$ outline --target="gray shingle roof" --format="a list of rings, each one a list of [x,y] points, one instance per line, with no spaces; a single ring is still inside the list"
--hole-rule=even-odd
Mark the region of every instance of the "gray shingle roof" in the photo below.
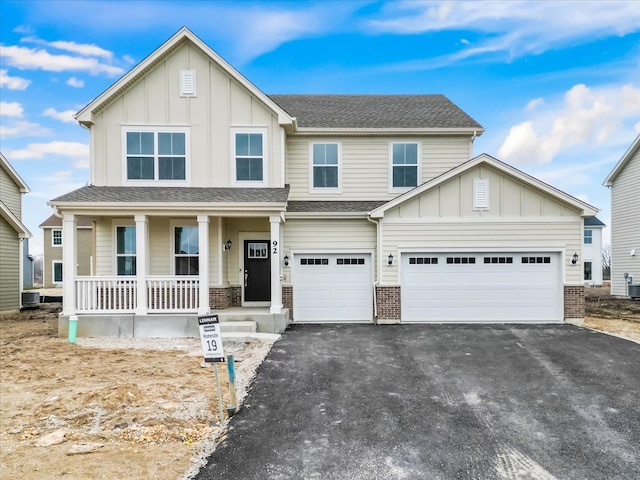
[[[189,187],[131,187],[109,186],[86,186],[51,200],[54,203],[65,202],[92,203],[96,202],[107,203],[238,203],[286,203],[289,191],[288,187],[282,188],[211,188]]]
[[[344,213],[369,212],[387,202],[385,201],[289,201],[287,207],[287,212],[304,213]]]
[[[62,227],[62,218],[56,216],[56,215],[53,214],[48,218],[38,226],[42,228],[45,227]],[[93,227],[93,222],[89,219],[85,217],[80,216],[76,216],[76,222],[78,227]]]
[[[286,95],[268,95],[290,115],[296,117],[299,127],[306,128],[457,128],[482,129],[483,127],[443,95],[438,94],[430,95]]]
[[[592,217],[585,217],[584,220],[584,226],[606,226],[606,224],[601,221],[601,220],[594,216]]]

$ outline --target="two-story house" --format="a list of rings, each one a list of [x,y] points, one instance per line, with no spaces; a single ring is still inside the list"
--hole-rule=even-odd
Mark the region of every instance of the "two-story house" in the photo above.
[[[21,306],[21,298],[23,275],[24,240],[32,235],[22,222],[22,195],[30,192],[29,187],[11,165],[2,153],[0,153],[0,312],[19,310]]]
[[[585,286],[602,286],[603,282],[603,240],[602,229],[606,226],[598,217],[586,217],[584,221],[583,250],[582,248],[583,266],[583,278]]]
[[[618,296],[628,296],[631,292],[635,296],[640,296],[640,287],[630,287],[634,285],[640,285],[640,209],[638,205],[640,201],[640,133],[618,162],[605,180],[604,185],[611,189],[611,244],[612,248],[611,271],[611,294]]]
[[[560,322],[583,317],[584,304],[581,262],[583,219],[598,213],[593,207],[488,155],[472,156],[473,140],[484,132],[482,126],[442,95],[265,95],[185,27],[79,112],[75,118],[91,132],[91,184],[49,202],[62,217],[64,247],[64,317],[79,315],[79,332],[110,335],[197,335],[195,316],[234,308],[263,308],[250,311],[260,331],[282,331],[288,322]],[[76,264],[78,215],[91,219],[95,226],[95,272],[93,276],[66,275],[67,266]]]

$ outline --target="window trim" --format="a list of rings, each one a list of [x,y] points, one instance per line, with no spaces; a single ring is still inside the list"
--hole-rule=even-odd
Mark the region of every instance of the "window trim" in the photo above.
[[[593,229],[584,229],[583,234],[583,244],[586,245],[593,245]],[[587,240],[588,239],[591,241],[587,242]],[[587,232],[589,232],[589,235],[587,235]]]
[[[594,281],[594,262],[591,260],[586,260],[584,261],[583,262],[583,281],[590,282]],[[588,263],[590,266],[589,270],[589,274],[591,278],[585,278],[587,273],[586,269]]]
[[[136,260],[136,273],[137,275],[137,254],[138,256],[137,247],[137,233],[136,225],[132,223],[118,223],[113,225],[113,247],[114,257],[113,271],[114,276],[123,277],[135,277],[136,275],[118,274],[118,257],[134,257]],[[135,230],[136,238],[135,242],[136,242],[135,254],[118,254],[117,236],[117,232],[118,228],[134,228]]]
[[[63,229],[59,229],[55,228],[57,229],[51,229],[51,246],[57,248],[62,247],[63,245]],[[55,237],[56,239],[54,232],[60,232],[60,243],[58,244],[55,243]]]
[[[309,154],[309,194],[342,194],[342,142],[330,140],[315,140],[309,142],[308,150]],[[314,187],[314,160],[313,155],[314,145],[325,145],[330,144],[337,145],[337,177],[338,183],[337,187]]]
[[[175,242],[175,229],[178,227],[195,227],[198,232],[198,243],[199,241],[199,227],[197,221],[186,219],[181,219],[179,220],[170,220],[169,237],[169,253],[171,258],[170,265],[170,271],[172,276],[197,277],[199,275],[178,275],[176,272],[176,263]],[[201,269],[200,254],[196,255],[183,255],[177,254],[183,257],[191,257],[198,256],[198,269]],[[198,244],[198,250],[200,251],[202,247]]]
[[[61,284],[63,283],[64,275],[64,270],[63,261],[61,260],[54,260],[51,262],[52,270],[51,278],[53,284]],[[56,272],[55,265],[58,264],[61,266],[61,276],[60,281],[56,280],[55,273]]]
[[[155,186],[190,186],[190,166],[191,162],[190,145],[190,129],[188,126],[136,125],[124,125],[121,134],[122,180],[124,185]],[[127,174],[127,133],[135,133],[137,132],[150,132],[154,133],[154,179],[128,179]],[[157,148],[158,142],[158,133],[184,133],[185,137],[185,180],[159,180],[159,156]]]
[[[246,126],[248,127],[232,127],[230,133],[230,167],[231,185],[241,187],[267,186],[269,175],[268,146],[267,142],[268,128],[264,127]],[[236,175],[236,134],[255,134],[258,133],[262,135],[262,180],[237,180]]]
[[[402,139],[388,141],[388,189],[389,193],[404,193],[422,184],[422,142],[418,140]],[[417,145],[417,159],[416,168],[417,172],[416,179],[416,185],[407,187],[395,187],[393,184],[393,146],[398,144],[413,144]]]

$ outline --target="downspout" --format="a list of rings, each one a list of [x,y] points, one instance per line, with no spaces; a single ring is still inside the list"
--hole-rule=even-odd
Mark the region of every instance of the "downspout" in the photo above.
[[[377,286],[379,285],[381,274],[381,253],[380,246],[381,248],[380,228],[379,221],[372,219],[368,213],[366,219],[370,222],[376,224],[376,241],[377,267],[376,278],[373,285],[374,314],[374,319],[375,317],[377,323],[378,314],[377,309]]]

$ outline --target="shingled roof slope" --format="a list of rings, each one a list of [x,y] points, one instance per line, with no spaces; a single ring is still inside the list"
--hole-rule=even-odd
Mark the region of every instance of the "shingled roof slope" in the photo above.
[[[287,212],[296,213],[347,213],[368,212],[386,203],[386,201],[289,201],[287,207]]]
[[[54,227],[62,227],[62,219],[54,214],[53,214],[38,226],[41,228]],[[93,227],[93,222],[89,219],[85,217],[80,216],[76,216],[76,222],[78,227]]]
[[[279,95],[268,96],[290,115],[296,118],[299,127],[306,128],[459,128],[483,130],[483,127],[442,94],[422,95]]]

